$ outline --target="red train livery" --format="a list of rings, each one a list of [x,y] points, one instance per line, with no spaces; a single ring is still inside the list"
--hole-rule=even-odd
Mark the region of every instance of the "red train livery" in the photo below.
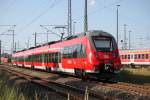
[[[150,49],[141,49],[137,50],[120,50],[119,53],[120,51],[120,56],[122,64],[123,65],[128,65],[133,67],[137,66],[141,67],[139,66],[150,66]]]
[[[4,57],[1,57],[1,63],[8,63],[8,58]]]
[[[58,41],[51,42],[47,44],[39,46],[25,50],[19,51],[15,53],[12,55],[13,59],[12,63],[14,65],[33,68],[45,69],[48,71],[58,71],[65,72],[74,73],[77,75],[82,75],[85,73],[98,73],[98,74],[106,72],[114,73],[119,71],[121,67],[121,65],[118,48],[114,38],[112,35],[106,32],[102,31],[94,30],[96,31],[90,31],[73,36],[68,37],[65,39]]]

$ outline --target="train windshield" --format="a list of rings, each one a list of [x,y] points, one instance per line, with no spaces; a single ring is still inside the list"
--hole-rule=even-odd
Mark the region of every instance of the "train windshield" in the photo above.
[[[112,42],[110,38],[93,38],[94,43],[96,50],[101,51],[107,52],[112,51]]]

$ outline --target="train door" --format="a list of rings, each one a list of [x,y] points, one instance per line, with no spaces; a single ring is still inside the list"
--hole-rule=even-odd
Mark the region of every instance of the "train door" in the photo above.
[[[77,64],[80,70],[81,69],[85,70],[85,57],[86,53],[85,52],[85,48],[83,44],[78,44],[77,49],[77,56],[78,60],[77,58]]]
[[[62,53],[58,52],[57,61],[58,66],[60,71],[62,71],[62,67],[61,58],[61,54]]]
[[[41,55],[42,59],[41,57],[42,68],[43,67],[47,66],[45,65],[45,61],[44,57],[45,59],[45,54],[43,52]]]
[[[130,60],[132,65],[134,62],[134,54],[129,55],[131,56]]]

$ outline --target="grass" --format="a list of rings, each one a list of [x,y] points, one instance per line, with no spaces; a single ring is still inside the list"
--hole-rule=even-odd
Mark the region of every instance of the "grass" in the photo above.
[[[118,76],[119,81],[131,83],[137,84],[146,85],[150,86],[150,69],[146,68],[141,68],[135,69],[131,68],[127,68],[123,70],[122,70],[120,74]]]
[[[150,76],[150,69],[146,68],[139,68],[137,69],[129,68],[125,70],[129,72],[133,75],[139,75],[146,76]]]
[[[66,98],[60,95],[56,95],[58,94],[54,92],[49,90],[50,89],[44,88],[42,86],[35,84],[32,83],[27,81],[22,78],[16,77],[15,75],[15,77],[11,74],[4,71],[0,70],[0,100],[66,100]]]
[[[23,94],[21,93],[18,94],[18,91],[17,93],[16,88],[12,87],[8,87],[5,83],[4,81],[0,81],[0,100],[25,100],[25,98]]]
[[[22,92],[17,91],[17,88],[15,87],[11,87],[7,85],[7,81],[5,79],[8,77],[3,77],[2,79],[1,77],[0,84],[0,100],[25,100],[25,97]]]

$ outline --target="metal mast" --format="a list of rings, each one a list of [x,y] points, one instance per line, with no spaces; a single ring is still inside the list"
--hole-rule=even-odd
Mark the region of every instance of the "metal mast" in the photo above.
[[[34,35],[35,43],[35,48],[37,43],[36,40],[36,34],[37,36],[36,32],[34,33],[35,37]]]
[[[87,32],[88,30],[88,22],[87,9],[87,0],[85,0],[85,4],[84,15],[84,32]]]
[[[130,37],[131,34],[130,33],[133,31],[129,31],[129,50],[131,49],[131,39],[130,41],[131,35]]]
[[[124,49],[127,49],[127,43],[126,30],[126,26],[128,25],[124,24]]]
[[[120,5],[117,5],[117,35],[116,33],[117,37],[116,35],[117,41],[117,46],[118,44],[118,9]]]
[[[72,34],[72,13],[71,0],[68,0],[68,35],[71,36]]]

